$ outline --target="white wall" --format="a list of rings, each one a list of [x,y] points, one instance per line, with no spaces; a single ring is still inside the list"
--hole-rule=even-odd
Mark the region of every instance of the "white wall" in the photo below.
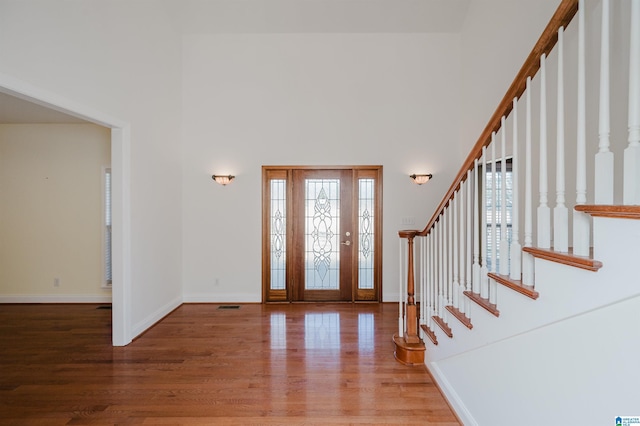
[[[589,312],[584,315],[478,349],[439,363],[438,367],[465,402],[475,421],[467,424],[502,426],[515,424],[535,426],[545,424],[615,424],[613,418],[635,412],[640,394],[635,384],[640,380],[640,371],[637,367],[639,328],[634,325],[640,305],[640,298],[636,297],[615,305]],[[604,324],[616,324],[609,328]]]
[[[460,105],[464,119],[461,135],[462,139],[468,141],[469,148],[475,143],[527,57],[559,4],[560,0],[539,0],[534,2],[522,0],[483,0],[471,2],[461,31],[462,69],[461,87],[464,94],[464,102]]]
[[[195,33],[187,36],[189,23],[180,19],[180,2],[146,0],[101,2],[1,0],[0,5],[0,71],[131,123],[131,234],[132,326],[138,333],[185,298],[193,300],[259,301],[260,297],[260,166],[264,164],[382,164],[384,168],[384,232],[383,299],[396,300],[398,275],[398,231],[403,217],[415,217],[417,229],[424,226],[523,60],[558,3],[496,0],[457,3],[455,13],[468,12],[462,31],[445,34],[423,33],[280,33],[270,25],[270,34],[224,34],[197,18]],[[231,186],[223,188],[212,183],[210,174],[228,172],[239,176]],[[434,173],[434,180],[421,187],[412,184],[406,175],[421,171]],[[202,17],[192,8],[204,7],[191,1],[188,15]],[[212,3],[204,9],[213,13],[224,4]],[[496,46],[507,41],[507,50],[499,56]]]
[[[5,301],[111,301],[110,290],[103,289],[104,279],[104,237],[103,169],[110,166],[110,133],[108,129],[91,124],[42,124],[38,125],[2,124],[0,128],[0,298]],[[54,277],[59,279],[59,287],[54,287]]]
[[[384,175],[383,300],[397,300],[398,264],[398,230],[407,228],[401,224],[402,217],[415,217],[415,228],[422,229],[453,178],[466,150],[460,147],[457,139],[460,67],[459,35],[451,34],[223,34],[219,35],[188,35],[183,38],[183,274],[185,300],[212,301],[261,301],[261,165],[382,165]],[[426,185],[416,186],[407,176],[416,172],[434,173],[434,179]],[[209,177],[213,174],[231,173],[238,177],[225,188],[215,184]]]
[[[474,330],[468,330],[453,321],[453,339],[441,338],[438,346],[427,345],[427,364],[466,424],[495,425],[521,424],[526,425],[557,424],[606,424],[619,415],[636,410],[640,393],[636,384],[640,378],[640,370],[637,366],[640,332],[637,326],[637,313],[640,308],[640,291],[638,284],[637,248],[640,241],[640,222],[632,220],[596,218],[594,242],[597,257],[604,265],[598,272],[586,271],[538,259],[536,263],[536,289],[541,296],[534,301],[502,287],[498,289],[500,317],[496,318],[473,304],[471,314]]]
[[[0,3],[0,72],[83,105],[103,112],[130,124],[131,134],[131,218],[131,327],[136,335],[181,302],[181,217],[180,194],[181,168],[180,155],[180,39],[175,31],[171,16],[165,10],[161,1],[112,1],[108,2],[60,1],[17,1],[5,0]]]

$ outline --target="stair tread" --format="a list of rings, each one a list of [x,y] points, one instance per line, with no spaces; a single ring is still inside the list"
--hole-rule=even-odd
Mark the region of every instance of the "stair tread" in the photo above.
[[[640,219],[640,206],[636,205],[576,205],[575,210],[583,212],[595,217],[621,218],[626,219]]]
[[[593,258],[593,250],[590,248],[590,256],[579,256],[573,254],[573,248],[569,248],[569,251],[565,253],[556,251],[552,248],[548,249],[544,249],[536,247],[524,247],[522,251],[529,253],[535,257],[587,270],[595,272],[599,270],[603,265],[601,262]]]
[[[467,317],[465,313],[461,312],[458,308],[456,308],[452,305],[448,305],[450,306],[446,306],[447,311],[448,311],[457,319],[464,325],[469,329],[473,329],[473,326],[469,317]]]
[[[495,316],[499,317],[500,312],[497,308],[496,304],[489,302],[489,299],[483,298],[479,294],[468,291],[464,291],[463,294]]]
[[[426,335],[434,345],[438,345],[437,337],[433,330],[432,330],[425,324],[421,324],[420,326],[423,331],[424,331]]]
[[[435,322],[443,331],[449,338],[452,338],[453,336],[452,330],[444,320],[444,319],[439,316],[434,316],[432,317]]]
[[[492,279],[501,284],[530,298],[535,300],[539,297],[539,293],[535,291],[534,287],[523,284],[521,280],[514,280],[506,275],[502,275],[494,273],[489,273],[488,276]]]

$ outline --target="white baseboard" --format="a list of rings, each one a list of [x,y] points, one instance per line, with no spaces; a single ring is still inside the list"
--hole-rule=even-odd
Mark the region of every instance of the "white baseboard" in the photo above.
[[[160,308],[144,319],[133,326],[131,332],[132,340],[161,320],[167,315],[178,307],[183,303],[182,297],[177,297]]]
[[[213,294],[188,294],[183,296],[184,303],[262,303],[260,295],[256,296],[251,294],[241,293],[237,294],[223,294],[219,295]]]
[[[15,295],[0,295],[0,303],[78,303],[111,303],[112,299],[111,295],[75,295],[71,294],[67,295],[23,295],[17,294]]]
[[[459,396],[442,372],[436,363],[428,363],[427,361],[426,365],[433,378],[435,379],[442,392],[444,393],[446,398],[458,417],[465,426],[477,426],[478,424],[472,416]]]

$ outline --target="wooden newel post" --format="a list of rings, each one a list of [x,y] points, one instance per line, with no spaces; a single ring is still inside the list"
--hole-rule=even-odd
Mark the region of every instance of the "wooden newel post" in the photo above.
[[[406,321],[404,337],[407,343],[417,343],[421,340],[417,334],[417,312],[415,302],[415,289],[414,266],[414,245],[415,231],[401,231],[399,235],[402,238],[407,238],[408,242],[407,271],[407,291],[406,314]]]
[[[404,364],[410,365],[423,364],[425,347],[424,343],[418,334],[417,324],[418,320],[417,315],[417,308],[415,302],[414,256],[414,239],[418,232],[414,230],[399,231],[400,238],[407,238],[408,242],[407,271],[407,300],[405,306],[405,328],[403,337],[397,334],[392,337],[395,345],[395,356],[397,360]]]

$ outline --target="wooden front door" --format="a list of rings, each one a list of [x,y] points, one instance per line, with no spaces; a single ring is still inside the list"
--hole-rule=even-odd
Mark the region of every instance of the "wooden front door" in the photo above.
[[[263,301],[334,301],[379,300],[380,288],[381,238],[381,166],[371,167],[301,168],[263,167]]]
[[[353,229],[352,216],[352,170],[293,170],[293,195],[294,275],[293,300],[316,301],[328,300],[337,301],[352,300],[352,272],[351,263],[353,252],[351,241]]]

